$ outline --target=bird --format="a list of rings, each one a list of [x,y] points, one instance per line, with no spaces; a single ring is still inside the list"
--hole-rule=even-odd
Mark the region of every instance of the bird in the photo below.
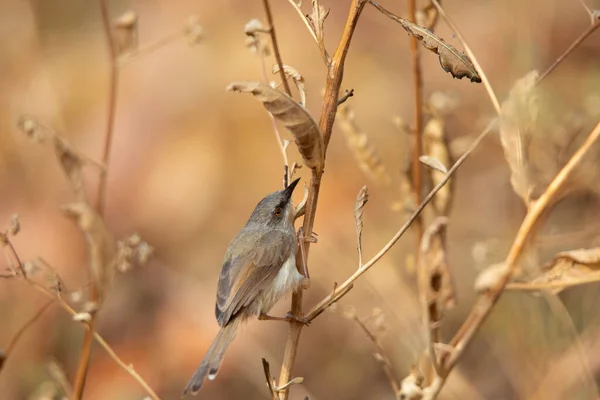
[[[297,241],[294,226],[295,215],[291,197],[300,177],[292,182],[284,189],[267,195],[256,206],[244,227],[231,241],[224,256],[217,287],[215,313],[220,329],[199,366],[193,375],[184,391],[183,396],[198,394],[206,380],[213,380],[217,375],[226,351],[233,340],[242,323],[253,317],[261,319],[284,320],[295,319],[306,324],[301,318],[289,314],[285,317],[272,317],[267,314],[280,298],[306,284],[306,277],[297,270],[296,262]]]

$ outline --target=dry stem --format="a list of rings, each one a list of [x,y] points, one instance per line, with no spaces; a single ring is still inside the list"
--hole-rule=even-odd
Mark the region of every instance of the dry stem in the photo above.
[[[344,30],[336,51],[328,68],[324,98],[322,105],[321,117],[319,123],[319,128],[323,135],[325,151],[329,143],[337,110],[338,101],[343,75],[345,61],[354,31],[361,13],[367,0],[353,0],[350,9]],[[303,325],[293,320],[290,324],[279,382],[279,386],[290,381],[295,360],[299,341]],[[322,175],[322,171],[312,170],[312,174],[309,189],[309,195],[305,210],[305,214],[303,222],[303,235],[307,238],[311,238]],[[302,291],[301,289],[292,296],[291,312],[295,315],[302,315]],[[288,399],[288,389],[280,391],[280,400]],[[302,243],[304,254],[308,256],[310,242]],[[302,252],[298,251],[296,258],[298,266],[302,265]]]
[[[279,68],[279,71],[285,91],[291,98],[292,96],[291,90],[283,67],[283,64],[279,48],[277,42],[274,23],[272,14],[269,2],[269,0],[263,0],[263,4],[267,18],[267,21],[269,25],[268,29],[272,41],[274,54]]]
[[[496,303],[515,270],[519,259],[525,247],[528,240],[533,233],[534,229],[544,213],[552,203],[553,199],[571,174],[589,150],[600,137],[600,121],[582,145],[557,175],[537,201],[533,202],[518,232],[505,262],[506,266],[506,272],[500,276],[496,284],[488,291],[478,298],[469,315],[450,343],[455,350],[442,356],[442,364],[445,373],[427,395],[424,399],[434,399],[441,389],[446,378],[456,364],[487,317]]]
[[[0,371],[1,371],[6,361],[9,357],[19,340],[29,327],[31,327],[44,313],[54,302],[51,300],[46,303],[30,318],[24,323],[22,327],[17,330],[9,342],[7,346],[5,351],[4,356],[0,361]]]
[[[91,322],[81,321],[86,327],[88,332],[91,332],[91,336],[103,347],[108,354],[115,362],[138,382],[146,391],[153,400],[161,400],[160,398],[145,381],[134,369],[133,366],[127,364],[122,361],[104,339],[96,332],[92,330]],[[40,315],[43,309],[56,302],[73,317],[77,312],[72,308],[61,298],[59,293],[53,293],[47,288],[32,280],[25,275],[19,274],[14,275],[14,276],[31,286],[46,297],[51,301],[43,307],[38,313]],[[7,248],[20,270],[24,269],[22,263],[11,241],[7,239],[5,247],[5,253]],[[6,254],[9,263],[13,263],[8,254]],[[36,313],[35,318],[40,317]],[[27,329],[24,326],[21,330]],[[31,322],[34,323],[32,318]]]
[[[480,76],[492,103],[497,113],[500,114],[500,104],[488,78],[487,77],[484,72],[471,49],[462,35],[456,26],[451,20],[437,0],[431,0],[432,4],[437,8],[439,13],[448,25],[454,32],[464,48]]]
[[[405,223],[383,248],[343,283],[339,285],[326,297],[313,307],[309,313],[307,313],[306,318],[311,321],[324,311],[329,306],[340,299],[349,289],[354,282],[385,255],[408,229],[439,190],[443,187],[479,144],[492,130],[495,124],[493,120],[486,128],[473,142],[461,157],[455,163],[450,169],[442,181],[432,189],[419,206]]]
[[[110,69],[107,122],[102,160],[102,164],[105,168],[100,173],[96,203],[96,208],[99,215],[103,217],[105,209],[107,178],[111,146],[113,137],[118,89],[118,79],[119,75],[118,64],[118,54],[112,32],[111,23],[107,0],[99,0],[106,40],[109,52],[110,62]],[[93,312],[89,324],[89,328],[86,332],[84,338],[73,391],[73,399],[78,400],[82,398],[89,366],[93,337],[94,327],[97,313]],[[98,290],[94,281],[92,284],[91,301],[97,301],[98,297]]]

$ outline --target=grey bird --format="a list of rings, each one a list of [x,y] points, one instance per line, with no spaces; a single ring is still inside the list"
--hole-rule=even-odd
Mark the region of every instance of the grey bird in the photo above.
[[[282,296],[292,291],[296,291],[304,282],[305,277],[297,270],[295,258],[297,246],[294,224],[294,210],[291,198],[292,192],[300,179],[296,179],[286,189],[269,194],[258,203],[244,227],[230,243],[225,255],[218,282],[215,313],[217,321],[221,328],[184,391],[184,397],[187,393],[194,395],[199,392],[207,378],[211,381],[216,377],[227,349],[233,340],[241,323],[252,317],[258,317],[262,319],[290,319],[267,316],[268,312]]]

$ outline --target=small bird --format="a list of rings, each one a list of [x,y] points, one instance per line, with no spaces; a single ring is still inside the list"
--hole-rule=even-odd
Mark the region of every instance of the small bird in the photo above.
[[[300,179],[298,178],[283,190],[269,194],[258,203],[244,227],[230,243],[225,255],[218,282],[215,313],[217,321],[221,328],[184,391],[184,397],[187,393],[194,395],[199,392],[206,379],[212,380],[216,377],[226,351],[234,338],[241,323],[254,316],[263,319],[288,320],[297,317],[289,316],[284,318],[272,317],[267,314],[280,298],[291,291],[295,291],[305,283],[305,278],[297,269],[295,260],[297,244],[294,226],[294,210],[291,198],[294,189]]]

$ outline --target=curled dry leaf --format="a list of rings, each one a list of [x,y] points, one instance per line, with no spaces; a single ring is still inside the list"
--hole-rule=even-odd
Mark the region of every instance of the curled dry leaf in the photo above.
[[[254,82],[235,82],[227,86],[228,91],[248,92],[253,94],[256,99],[262,102],[265,108],[272,114],[274,118],[282,123],[289,130],[292,135],[305,164],[309,167],[318,171],[322,170],[324,162],[324,146],[323,139],[318,127],[317,123],[307,110],[286,94],[265,84]]]
[[[361,131],[357,125],[354,118],[354,112],[348,105],[344,104],[338,108],[338,112],[335,123],[342,130],[348,146],[352,152],[359,167],[362,171],[376,182],[384,186],[389,186],[391,183],[391,179],[375,147],[369,142],[367,134]]]
[[[530,176],[527,154],[527,148],[535,132],[539,111],[539,97],[535,87],[539,74],[535,69],[516,82],[510,92],[508,99],[502,103],[499,121],[500,137],[505,156],[511,172],[511,184],[516,193],[528,204],[533,186]]]
[[[323,43],[324,35],[324,22],[329,14],[329,10],[327,10],[322,6],[316,0],[312,0],[312,13],[309,15],[307,15],[307,19],[312,27],[318,40],[319,46]]]
[[[427,49],[439,55],[440,64],[445,71],[449,72],[454,78],[461,79],[466,76],[472,82],[481,83],[481,79],[473,64],[467,55],[459,51],[429,30],[397,16],[387,10],[376,2],[372,1],[370,3],[376,7],[382,13],[401,25],[410,35],[414,37]]]
[[[258,19],[252,19],[246,24],[244,28],[244,32],[246,35],[246,46],[253,52],[258,54],[262,56],[270,56],[270,51],[268,41],[261,34],[270,32]]]
[[[83,170],[84,160],[80,157],[75,149],[64,139],[59,136],[54,136],[54,144],[56,155],[60,163],[63,170],[67,176],[79,200],[83,200],[85,198],[84,189]]]
[[[362,240],[363,218],[363,213],[364,207],[368,201],[368,190],[365,184],[360,190],[357,196],[354,209],[354,213],[356,229],[357,240],[357,244],[359,260],[359,268],[362,267]]]
[[[419,157],[419,161],[426,166],[434,170],[441,172],[441,173],[446,174],[448,171],[444,164],[441,161],[436,158],[429,156],[425,155],[423,155]]]
[[[300,97],[300,104],[304,107],[306,107],[306,101],[305,82],[304,78],[296,69],[292,67],[287,65],[283,65],[283,68],[285,75],[292,79],[298,90]],[[272,72],[274,74],[279,74],[279,67],[276,63],[273,67]]]
[[[543,273],[529,282],[521,283],[515,283],[510,285],[510,289],[524,289],[528,290],[541,289],[550,289],[552,292],[557,293],[569,287],[595,282],[600,282],[600,248],[592,248],[590,249],[580,249],[558,253],[550,264],[543,268]]]
[[[90,260],[89,264],[92,276],[96,285],[99,296],[99,304],[103,301],[105,297],[113,278],[117,259],[117,247],[115,242],[105,225],[103,220],[90,205],[84,202],[77,202],[62,207],[62,210],[67,217],[77,224],[84,235],[88,246]]]
[[[427,296],[428,310],[432,309],[431,305],[435,305],[436,315],[430,315],[437,320],[442,316],[443,311],[454,307],[456,303],[456,299],[453,281],[447,262],[446,255],[446,230],[448,221],[448,217],[437,217],[426,230],[423,235],[423,239],[421,245],[421,259],[423,271],[426,271],[427,283]]]
[[[447,173],[446,165],[452,165],[453,161],[451,156],[447,139],[445,133],[445,125],[443,119],[436,117],[432,117],[426,124],[423,131],[423,151],[428,163],[425,164],[432,168],[427,171],[432,185],[435,186],[442,181]],[[437,193],[432,202],[433,208],[438,216],[448,215],[451,206],[454,184],[454,178],[451,178]],[[425,163],[421,156],[420,161]]]
[[[138,15],[132,11],[127,11],[115,20],[115,36],[118,52],[121,55],[134,51],[138,48]]]

